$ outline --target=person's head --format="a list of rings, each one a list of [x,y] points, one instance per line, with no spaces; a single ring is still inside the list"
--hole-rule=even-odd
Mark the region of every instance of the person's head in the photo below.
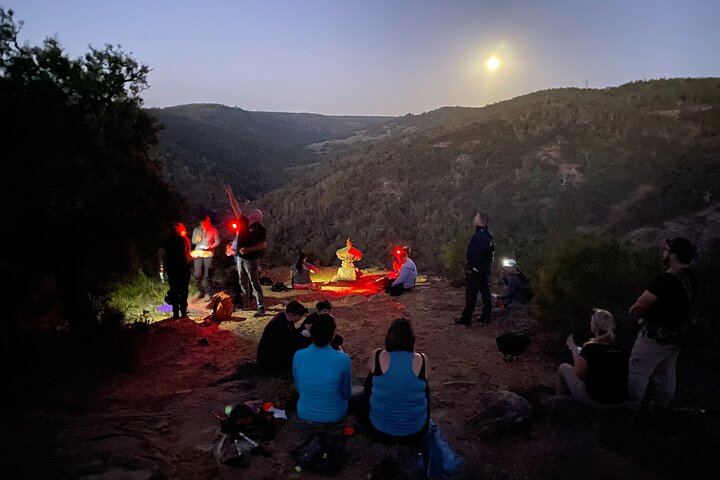
[[[591,322],[590,327],[593,334],[593,343],[614,343],[615,339],[614,328],[615,330],[615,320],[613,314],[606,310],[595,308],[591,317]]]
[[[288,303],[285,307],[285,312],[288,322],[294,323],[300,320],[308,311],[306,307],[301,303],[295,300]]]
[[[488,213],[482,210],[481,210],[476,213],[476,214],[473,220],[473,225],[483,227],[483,226],[487,226],[489,224],[490,218]]]
[[[322,300],[316,304],[316,309],[318,313],[323,314],[328,314],[331,312],[332,308],[332,304],[327,300]]]
[[[502,263],[503,272],[506,273],[515,273],[517,269],[517,262],[513,259],[504,259]]]
[[[310,329],[310,334],[314,344],[319,347],[327,346],[335,336],[336,324],[333,317],[329,314],[320,314],[313,323]]]
[[[206,230],[210,229],[212,226],[212,222],[209,215],[205,215],[205,216],[201,221],[201,227]]]
[[[665,246],[663,253],[663,264],[668,267],[678,264],[685,265],[689,264],[693,259],[696,252],[696,247],[688,239],[681,237],[677,237],[672,239],[666,239]]]
[[[250,225],[252,224],[261,222],[264,216],[262,211],[258,209],[254,209],[247,213],[248,222]]]
[[[173,229],[174,233],[180,236],[186,236],[187,234],[187,230],[184,224],[179,222],[175,224],[174,223]]]
[[[414,351],[415,337],[412,326],[409,320],[405,318],[400,318],[393,321],[387,332],[385,340],[385,351]]]

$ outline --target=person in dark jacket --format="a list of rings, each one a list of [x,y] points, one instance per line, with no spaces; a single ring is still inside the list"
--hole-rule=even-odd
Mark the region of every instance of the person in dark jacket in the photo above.
[[[502,281],[505,287],[504,292],[497,296],[498,305],[505,309],[511,308],[515,303],[524,304],[528,304],[532,297],[532,291],[530,287],[528,278],[524,274],[518,267],[515,259],[504,259],[502,265],[502,272],[503,276]]]
[[[475,233],[470,240],[466,256],[467,261],[466,272],[466,300],[465,307],[460,318],[456,319],[455,323],[469,326],[473,323],[471,318],[476,306],[478,291],[481,295],[483,304],[481,317],[477,320],[482,324],[489,324],[492,308],[492,300],[489,281],[491,273],[491,267],[494,257],[494,241],[492,233],[488,230],[489,216],[485,211],[480,211],[475,216],[473,222],[476,228]]]
[[[290,371],[294,354],[302,346],[300,342],[301,335],[294,325],[309,311],[299,302],[294,300],[286,304],[285,311],[275,315],[265,327],[258,346],[257,355],[257,363],[260,369],[268,373],[280,373]]]
[[[168,276],[169,290],[165,300],[173,307],[173,317],[175,319],[187,316],[188,285],[191,274],[191,267],[193,259],[190,255],[190,240],[187,236],[187,231],[185,226],[181,223],[176,223],[171,233],[162,245],[162,257],[163,267]]]

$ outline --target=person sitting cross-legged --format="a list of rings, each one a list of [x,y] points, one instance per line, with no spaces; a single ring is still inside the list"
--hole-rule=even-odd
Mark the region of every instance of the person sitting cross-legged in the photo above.
[[[348,413],[348,403],[351,393],[351,359],[346,353],[333,349],[330,344],[335,334],[336,325],[333,317],[328,314],[319,314],[314,321],[310,330],[313,342],[309,347],[297,351],[294,356],[292,367],[294,382],[299,395],[297,406],[298,417],[303,420],[327,423],[341,421]]]
[[[285,305],[285,311],[275,315],[265,327],[258,345],[257,356],[257,363],[261,371],[272,374],[286,372],[291,369],[294,352],[302,346],[299,341],[300,334],[294,325],[309,311],[299,302],[294,300]]]

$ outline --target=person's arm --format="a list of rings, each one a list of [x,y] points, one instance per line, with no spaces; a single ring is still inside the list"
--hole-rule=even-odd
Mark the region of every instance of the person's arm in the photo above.
[[[512,275],[510,279],[508,280],[504,294],[498,297],[500,300],[509,301],[513,301],[518,290],[519,280],[516,275]]]
[[[377,352],[382,350],[378,348],[374,350],[370,354],[367,365],[371,375],[375,370],[375,365],[376,367],[375,359],[377,355]]]
[[[242,211],[232,191],[231,185],[225,185],[223,188],[227,195],[230,203],[231,208],[236,218],[240,219],[242,215]]]
[[[574,370],[577,376],[582,380],[586,380],[587,370],[587,363],[586,359],[582,357],[578,351],[573,335],[570,335],[567,340],[566,344],[571,353],[573,358],[573,362]]]
[[[422,369],[423,359],[423,355],[416,353],[413,358],[413,370],[416,375],[419,375]],[[429,366],[426,354],[424,358],[425,368],[425,379],[427,382],[429,370]]]
[[[267,248],[267,242],[268,241],[264,240],[253,246],[241,248],[239,251],[239,253],[244,255],[245,254],[260,250]]]
[[[342,375],[342,393],[345,399],[349,399],[351,395],[352,389],[351,381],[352,377],[352,367],[350,357],[345,353]]]
[[[211,239],[210,239],[212,243],[208,246],[208,249],[215,249],[220,243],[219,233],[217,229],[213,228],[213,234]]]
[[[403,264],[398,275],[391,285],[394,286],[401,284],[406,280],[409,279],[410,275],[411,275],[410,268],[405,265],[407,264]]]
[[[629,309],[629,315],[630,319],[636,321],[644,315],[648,310],[658,299],[656,295],[647,290],[645,290],[636,301]]]

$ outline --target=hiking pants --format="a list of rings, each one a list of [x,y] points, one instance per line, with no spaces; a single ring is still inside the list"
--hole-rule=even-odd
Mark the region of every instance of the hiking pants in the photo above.
[[[190,273],[188,268],[187,270],[175,272],[176,271],[168,271],[168,275],[169,291],[168,296],[173,309],[173,313],[174,317],[187,316],[187,310],[188,286],[190,278]]]
[[[211,295],[210,278],[210,273],[212,266],[213,257],[209,257],[205,258],[194,258],[194,274],[198,290],[201,294]]]
[[[639,407],[643,401],[649,381],[651,382],[655,395],[653,403],[662,407],[668,406],[676,388],[676,364],[680,350],[677,345],[661,345],[653,339],[647,338],[647,333],[644,328],[639,334],[632,349],[629,364],[628,395],[634,406]]]
[[[236,259],[239,281],[243,297],[243,302],[246,302],[249,298],[251,287],[256,300],[258,310],[264,309],[264,295],[259,280],[259,259],[244,259],[238,256]]]
[[[472,316],[476,306],[478,292],[480,293],[483,303],[481,321],[489,323],[492,309],[492,300],[489,282],[489,275],[484,274],[472,271],[468,271],[466,275],[466,300],[465,307],[462,314],[462,319],[467,322],[472,321]]]

